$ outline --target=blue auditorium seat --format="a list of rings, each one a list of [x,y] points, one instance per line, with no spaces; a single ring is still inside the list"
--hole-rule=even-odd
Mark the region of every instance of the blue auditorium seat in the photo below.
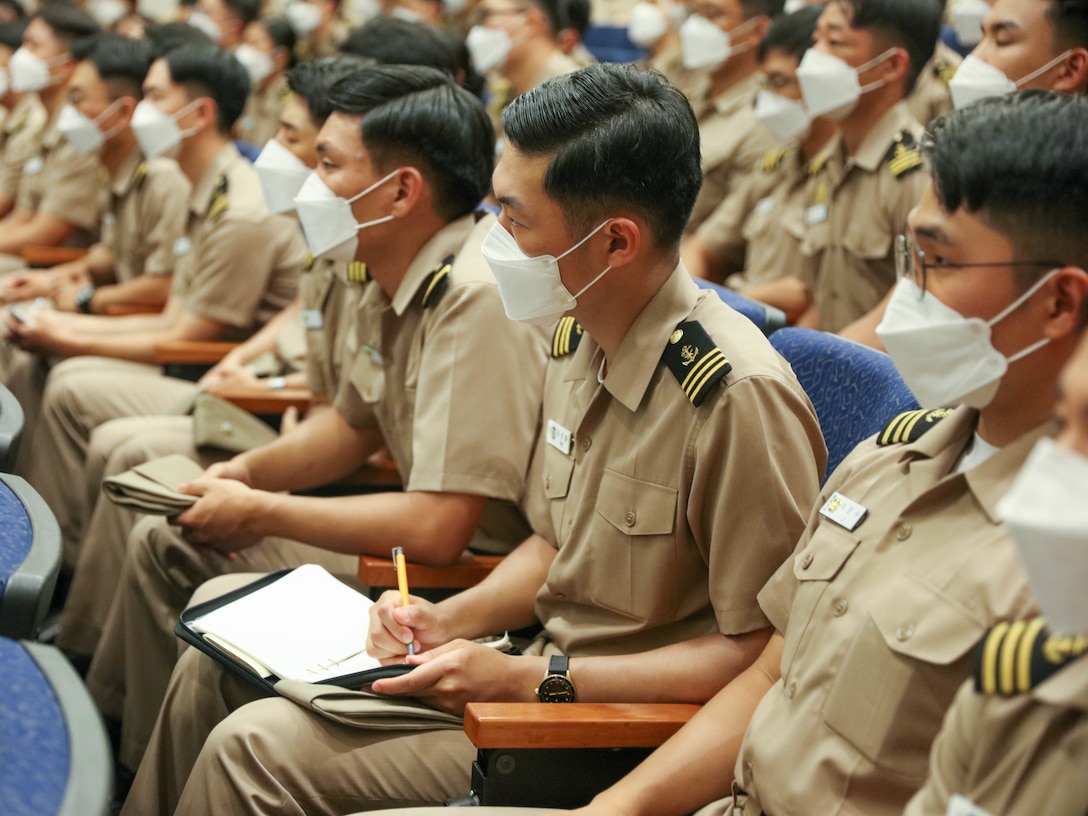
[[[784,328],[770,335],[770,342],[791,365],[800,383],[813,403],[828,449],[828,462],[826,475],[830,475],[843,459],[857,444],[881,430],[887,422],[901,412],[918,408],[917,401],[898,373],[888,355],[829,333],[804,328]]]
[[[53,647],[0,638],[0,677],[3,681],[0,708],[0,812],[6,816],[106,816],[112,793],[112,760],[104,726],[80,678],[62,654]]]
[[[23,410],[14,395],[4,386],[0,384],[0,472],[6,472],[15,458],[22,433],[25,419]]]
[[[8,474],[0,474],[0,637],[34,638],[49,607],[61,560],[61,540],[59,527],[52,513],[44,501],[24,479]]]
[[[587,28],[582,37],[582,43],[599,62],[636,62],[646,58],[647,52],[632,43],[628,36],[628,31],[625,26],[603,25],[594,24]]]
[[[766,336],[786,325],[785,313],[778,309],[747,297],[727,287],[696,277],[695,281],[700,288],[716,292],[725,303],[748,318],[760,328]]]
[[[244,141],[236,140],[234,143],[240,154],[247,159],[250,163],[254,163],[261,152],[262,147]]]

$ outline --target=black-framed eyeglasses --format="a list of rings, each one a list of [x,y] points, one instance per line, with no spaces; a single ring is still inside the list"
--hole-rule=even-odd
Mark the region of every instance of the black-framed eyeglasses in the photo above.
[[[957,263],[941,261],[927,261],[925,254],[918,244],[907,235],[900,235],[896,237],[895,252],[895,264],[897,280],[909,277],[916,285],[919,299],[925,296],[928,270],[934,268],[961,269],[965,268],[1037,266],[1062,267],[1064,263],[1053,260],[1041,260],[1002,262]]]

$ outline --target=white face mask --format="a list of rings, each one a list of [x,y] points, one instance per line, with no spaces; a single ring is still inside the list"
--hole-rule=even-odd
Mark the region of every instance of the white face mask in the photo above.
[[[1037,444],[1025,462],[1008,492],[997,505],[997,513],[1003,520],[1016,546],[1035,596],[1051,630],[1067,634],[1088,634],[1088,560],[1085,556],[1088,549],[1088,458],[1044,437]]]
[[[476,25],[471,28],[466,37],[465,44],[469,51],[473,64],[478,72],[485,74],[503,64],[506,60],[513,46],[511,38],[505,30]]]
[[[336,195],[321,179],[316,172],[311,173],[302,186],[294,200],[295,208],[300,221],[308,244],[315,257],[321,256],[332,260],[345,261],[354,260],[358,244],[358,231],[393,220],[394,216],[390,215],[363,223],[357,223],[350,205],[395,177],[401,172],[398,168],[351,198],[345,199]]]
[[[686,19],[680,28],[681,57],[684,67],[689,70],[707,69],[713,71],[725,63],[731,56],[750,49],[752,45],[746,45],[738,48],[733,45],[732,38],[756,22],[758,18],[752,18],[737,26],[729,32],[724,31],[716,25],[701,15],[693,14]]]
[[[90,14],[102,27],[107,28],[113,26],[116,22],[129,13],[129,7],[121,0],[95,0],[90,7]]]
[[[200,99],[190,102],[173,115],[168,115],[147,100],[140,101],[134,111],[131,123],[131,127],[145,157],[152,158],[165,154],[179,145],[181,141],[196,132],[195,128],[182,131],[178,128],[177,120],[195,107]]]
[[[258,175],[269,211],[273,213],[283,213],[295,210],[294,200],[311,174],[311,169],[286,147],[273,138],[267,142],[254,164],[254,169]]]
[[[465,9],[467,5],[467,0],[445,0],[442,4],[444,11],[451,15],[460,15]]]
[[[80,112],[70,104],[65,104],[58,117],[57,127],[60,132],[78,154],[89,154],[99,150],[105,140],[115,134],[119,128],[114,128],[104,134],[100,129],[99,124],[102,119],[110,114],[120,100],[116,100],[102,112],[99,116],[92,120]]]
[[[402,6],[395,6],[390,13],[390,16],[409,22],[418,23],[424,23],[426,22],[421,15],[412,9]]]
[[[8,72],[10,74],[12,90],[19,93],[36,92],[46,88],[55,83],[50,74],[49,61],[39,58],[24,47],[19,47],[9,59]]]
[[[6,68],[0,68],[0,97],[6,96],[10,88],[8,72]]]
[[[891,49],[855,69],[840,58],[810,48],[805,53],[797,70],[797,79],[802,91],[804,102],[810,116],[840,121],[851,114],[863,94],[881,87],[884,81],[878,81],[862,87],[859,81],[859,73],[875,66],[893,54],[895,49]]]
[[[274,69],[274,63],[270,54],[259,50],[247,44],[242,44],[235,49],[234,55],[246,70],[250,78],[252,84],[257,85],[270,76]]]
[[[292,28],[299,37],[306,37],[320,26],[321,20],[321,10],[312,4],[297,0],[289,3],[284,14]]]
[[[982,24],[990,9],[990,5],[983,0],[957,0],[949,10],[950,22],[960,44],[967,47],[972,47],[980,41],[982,33]]]
[[[1009,365],[1043,347],[1051,341],[1044,339],[1007,358],[992,346],[990,329],[1025,302],[1056,273],[1056,268],[1042,278],[993,319],[966,318],[931,294],[922,296],[919,287],[909,277],[899,281],[887,306],[884,317],[876,330],[900,374],[922,406],[935,407],[962,404],[978,409],[986,407],[992,400]]]
[[[1013,82],[1001,70],[970,54],[964,60],[958,68],[949,83],[949,88],[956,108],[962,108],[980,99],[1010,94],[1060,63],[1072,52],[1067,50],[1038,69]]]
[[[654,45],[664,36],[668,29],[668,20],[664,13],[656,5],[646,2],[638,2],[631,10],[628,21],[628,36],[632,43],[639,47],[648,48]]]
[[[222,31],[218,24],[206,14],[200,11],[193,11],[188,20],[188,24],[205,34],[215,43],[220,44],[222,37]]]
[[[777,139],[784,142],[797,138],[803,138],[808,133],[811,121],[804,104],[769,91],[761,90],[756,97],[755,116],[772,134]]]
[[[783,10],[784,14],[791,14],[804,8],[807,6],[806,0],[786,0]]]
[[[481,251],[496,280],[506,314],[510,319],[542,325],[550,325],[576,305],[577,299],[601,279],[612,267],[607,267],[588,284],[572,295],[562,282],[558,261],[572,253],[608,224],[607,219],[570,248],[558,256],[544,255],[529,257],[519,247],[513,236],[496,221],[481,245]]]

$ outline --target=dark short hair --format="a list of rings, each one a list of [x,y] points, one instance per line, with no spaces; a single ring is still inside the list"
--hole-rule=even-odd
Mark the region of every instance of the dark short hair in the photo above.
[[[185,45],[191,45],[214,46],[215,44],[206,33],[184,22],[176,21],[167,23],[150,25],[145,30],[145,38],[151,45],[157,57],[163,56],[176,48]]]
[[[569,28],[574,30],[580,35],[584,34],[590,24],[592,13],[592,8],[590,0],[561,0],[562,20],[562,29]]]
[[[103,33],[98,36],[77,41],[72,47],[72,55],[75,60],[92,62],[101,80],[106,84],[111,100],[130,95],[137,99],[142,98],[142,86],[154,57],[151,46],[143,40],[135,40],[111,33]]]
[[[435,30],[450,49],[455,58],[456,69],[455,76],[462,77],[461,85],[479,98],[483,98],[486,86],[486,80],[474,67],[463,34],[449,27],[440,27]]]
[[[544,178],[544,192],[564,210],[570,237],[581,236],[611,211],[630,210],[648,221],[658,248],[671,251],[678,245],[702,183],[698,124],[687,98],[661,75],[624,64],[604,64],[590,66],[547,82],[510,102],[502,115],[507,142],[527,157],[552,156]]]
[[[40,7],[32,19],[40,19],[48,25],[56,37],[65,43],[66,47],[70,49],[73,43],[78,39],[96,34],[101,30],[98,24],[92,17],[75,6],[65,2],[54,2]]]
[[[861,29],[882,37],[892,45],[904,48],[910,57],[910,68],[907,75],[907,93],[912,90],[923,68],[933,55],[940,33],[942,10],[937,0],[833,0],[848,8],[851,27]]]
[[[1047,18],[1053,25],[1055,42],[1060,50],[1076,47],[1088,48],[1088,3],[1083,0],[1052,0],[1050,7],[1047,12]]]
[[[749,18],[759,16],[775,17],[781,14],[784,10],[785,0],[738,0],[745,18]]]
[[[428,181],[434,193],[435,211],[449,221],[472,212],[488,192],[494,160],[495,138],[493,128],[481,101],[462,88],[445,72],[424,66],[378,66],[358,70],[336,82],[329,91],[329,98],[334,112],[361,117],[361,141],[377,167],[388,172],[400,164],[416,167]]]
[[[771,50],[779,50],[801,59],[813,42],[817,21],[824,8],[823,4],[812,4],[789,14],[779,15],[773,19],[758,47],[757,56],[760,62],[764,61]]]
[[[190,98],[209,97],[215,101],[217,109],[217,124],[220,133],[228,135],[243,111],[250,91],[249,76],[241,64],[232,54],[217,46],[183,45],[168,52],[163,58],[167,64],[172,81],[185,86]]]
[[[297,40],[297,34],[285,17],[265,17],[260,20],[274,46],[284,48],[288,51],[288,68],[295,65],[295,48]]]
[[[0,24],[0,44],[14,50],[18,49],[21,45],[24,32],[29,21],[24,18],[8,23],[4,23]]]
[[[363,63],[362,59],[351,57],[328,57],[298,64],[286,74],[286,81],[291,91],[305,102],[311,119],[315,126],[320,128],[324,123],[333,109],[328,96],[330,88],[340,79],[358,70]]]
[[[550,32],[553,37],[561,30],[568,27],[565,5],[565,0],[529,0],[529,5],[538,9],[543,13],[548,22]]]
[[[248,24],[259,18],[260,14],[260,0],[224,0],[225,6],[241,20],[243,27]]]
[[[455,76],[458,67],[455,53],[448,42],[432,27],[424,23],[388,16],[377,16],[352,32],[339,47],[340,53],[369,58],[381,64],[397,64],[431,66]]]
[[[941,207],[952,213],[962,209],[977,216],[1009,240],[1019,261],[1052,261],[1088,269],[1088,234],[1084,226],[1088,218],[1088,99],[1078,95],[1032,90],[985,99],[937,118],[932,124],[922,146]],[[1025,286],[1048,270],[1031,268],[1022,278]]]

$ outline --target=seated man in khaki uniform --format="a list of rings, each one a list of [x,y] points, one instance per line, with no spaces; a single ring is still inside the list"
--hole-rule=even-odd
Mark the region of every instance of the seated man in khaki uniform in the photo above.
[[[244,340],[296,297],[298,276],[306,257],[305,244],[294,221],[268,212],[256,173],[231,143],[230,131],[243,107],[249,84],[245,71],[233,56],[213,46],[183,46],[152,63],[132,126],[145,156],[152,158],[176,146],[179,166],[192,185],[186,234],[174,242],[175,269],[170,298],[161,314],[115,317],[31,311],[23,324],[7,316],[6,324],[22,347],[51,355],[73,357],[54,366],[47,381],[39,424],[30,446],[29,476],[63,525],[77,532],[64,541],[77,541],[84,486],[71,475],[82,472],[88,436],[97,425],[116,417],[167,413],[191,391],[191,382],[164,377],[152,364],[155,343],[174,340]],[[73,567],[76,553],[69,547],[64,558]]]
[[[755,116],[755,100],[762,80],[757,49],[772,18],[782,12],[784,0],[698,0],[689,4],[691,15],[680,28],[682,60],[686,68],[706,70],[709,82],[694,102],[699,118],[704,183],[687,227],[688,232],[694,232],[716,208],[739,190],[742,181],[764,153],[781,142],[758,122]]]
[[[130,125],[152,57],[146,44],[113,35],[82,40],[72,48],[77,63],[70,85],[71,106],[79,115],[69,115],[61,125],[70,147],[79,155],[99,153],[103,167],[110,173],[109,202],[104,215],[102,238],[83,259],[48,270],[11,273],[0,280],[0,300],[15,302],[49,297],[57,309],[101,314],[112,305],[138,304],[155,310],[168,299],[174,265],[174,243],[184,232],[190,183],[171,158],[144,159]],[[8,342],[0,344],[0,379],[18,399],[27,417],[26,438],[33,438],[48,370],[48,360]],[[27,445],[14,467],[17,472],[26,473],[32,452]]]
[[[296,199],[297,211],[315,255],[366,263],[370,278],[343,338],[346,371],[331,396],[334,409],[318,412],[278,440],[214,466],[189,488],[203,498],[177,519],[182,531],[157,517],[138,523],[130,537],[124,573],[87,681],[102,711],[123,721],[121,762],[135,770],[153,725],[178,651],[172,623],[199,584],[216,575],[319,563],[338,574],[354,576],[361,553],[388,555],[391,541],[402,545],[409,558],[428,563],[452,563],[466,548],[507,553],[530,531],[516,503],[522,493],[538,421],[546,342],[542,331],[506,320],[495,283],[479,254],[479,245],[494,219],[477,220],[474,212],[489,186],[494,138],[481,103],[434,68],[397,66],[360,69],[327,91],[333,111],[318,136],[319,165]],[[404,492],[335,497],[291,496],[279,491],[323,487],[355,472],[381,447],[387,448],[403,480]],[[448,135],[436,143],[431,135],[441,127]],[[343,215],[329,215],[330,201]]]
[[[962,682],[972,674],[975,646],[994,623],[1031,618],[1037,608],[1018,554],[997,509],[1038,440],[1056,434],[1052,400],[1062,369],[1084,339],[1088,299],[1088,253],[1082,224],[1088,215],[1088,100],[1054,95],[1020,95],[983,102],[940,118],[924,148],[934,179],[910,217],[911,240],[896,291],[880,331],[898,369],[922,403],[957,407],[908,412],[850,454],[825,485],[795,552],[762,590],[758,602],[777,630],[754,666],[720,691],[694,718],[632,773],[596,798],[581,814],[686,814],[713,802],[705,813],[788,816],[839,813],[897,816],[926,780],[928,751]]]
[[[188,24],[207,35],[213,42],[225,49],[232,51],[242,44],[246,27],[260,16],[260,3],[256,0],[197,0],[195,9],[187,20]]]
[[[250,75],[253,87],[245,110],[238,124],[236,135],[240,140],[256,146],[263,146],[277,134],[281,115],[289,91],[284,74],[294,65],[295,33],[286,19],[281,17],[267,17],[253,21],[245,29],[244,40],[235,53]]]
[[[1014,816],[1081,816],[1088,811],[1088,776],[1083,772],[1088,755],[1088,600],[1084,590],[1084,553],[1088,545],[1088,516],[1084,513],[1088,496],[1088,341],[1083,341],[1061,377],[1057,412],[1066,424],[1052,444],[1041,442],[997,508],[1018,547],[1045,618],[998,624],[976,649],[975,676],[961,687],[932,748],[928,780],[904,811],[905,816],[944,816],[949,813]]]
[[[480,248],[496,276],[507,315],[517,320],[556,321],[544,386],[543,415],[524,501],[534,532],[483,583],[435,606],[418,598],[403,610],[386,594],[371,616],[371,655],[404,658],[409,641],[417,646],[414,673],[373,686],[381,694],[408,695],[457,714],[473,699],[534,701],[545,674],[566,675],[563,699],[700,701],[744,668],[766,641],[768,621],[756,608],[754,592],[790,549],[825,462],[825,450],[812,408],[790,371],[752,323],[697,287],[678,261],[678,243],[701,181],[696,120],[684,96],[656,73],[605,63],[551,81],[513,101],[503,116],[508,145],[492,181],[504,211]],[[435,802],[466,793],[473,747],[461,730],[385,731],[335,724],[281,697],[245,705],[254,696],[220,673],[213,662],[192,651],[181,659],[124,813],[204,813],[219,809],[241,814],[299,809],[332,814],[379,804]],[[540,621],[545,631],[522,656],[505,655],[466,640]],[[514,390],[499,397],[504,413]],[[502,448],[487,442],[488,456]]]
[[[0,253],[17,255],[24,246],[32,244],[89,246],[95,238],[104,201],[97,151],[81,154],[65,141],[58,127],[61,111],[67,101],[68,87],[77,63],[70,50],[77,39],[98,33],[98,26],[90,16],[71,4],[50,4],[42,7],[26,27],[21,48],[14,54],[7,69],[13,90],[23,93],[36,93],[45,114],[43,130],[23,161],[12,210],[0,223]],[[7,266],[21,265],[21,261],[13,259]]]
[[[47,118],[37,94],[30,93],[24,94],[13,91],[8,80],[6,90],[0,97],[0,102],[7,112],[0,127],[0,217],[8,215],[13,207],[23,164],[37,150],[38,140]],[[0,61],[6,73],[10,57],[21,46],[27,20],[0,24]]]

